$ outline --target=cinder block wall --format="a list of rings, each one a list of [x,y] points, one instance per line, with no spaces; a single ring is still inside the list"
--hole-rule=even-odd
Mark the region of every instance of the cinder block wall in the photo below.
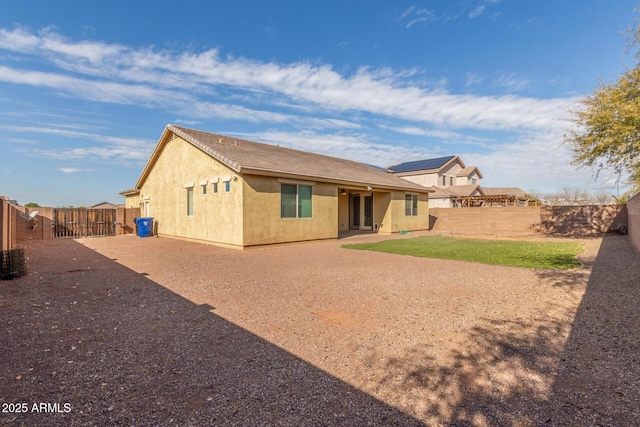
[[[120,235],[129,234],[135,233],[135,227],[134,218],[140,217],[140,208],[130,208],[118,207],[116,210],[116,219],[119,225],[116,228],[116,235]]]
[[[540,231],[544,233],[581,236],[599,234],[615,230],[620,224],[627,225],[627,210],[625,205],[608,205],[602,206],[598,205],[596,206],[543,206],[541,210],[541,227]]]
[[[53,239],[53,233],[51,225],[52,221],[53,208],[49,207],[28,208],[21,206],[16,207],[24,216],[17,215],[16,222],[16,238],[17,242],[28,240]],[[31,220],[27,219],[30,214],[37,211],[37,215]]]
[[[487,234],[508,232],[515,233],[530,233],[539,231],[541,214],[539,205],[530,207],[495,207],[473,208],[430,208],[430,224],[432,230],[462,233]]]
[[[628,223],[629,233],[632,240],[636,248],[640,251],[640,192],[633,197],[629,201],[627,206],[628,216]]]
[[[501,207],[466,208],[430,208],[430,229],[438,231],[479,234],[532,233],[559,234],[569,236],[583,236],[596,235],[613,230],[620,224],[627,225],[627,209],[623,204],[613,206],[561,206]]]

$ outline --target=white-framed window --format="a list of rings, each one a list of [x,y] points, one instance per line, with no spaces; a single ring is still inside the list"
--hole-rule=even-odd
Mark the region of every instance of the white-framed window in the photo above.
[[[408,216],[417,216],[418,214],[418,195],[416,194],[405,194],[405,215]]]
[[[308,185],[281,183],[281,218],[312,218],[312,186]]]

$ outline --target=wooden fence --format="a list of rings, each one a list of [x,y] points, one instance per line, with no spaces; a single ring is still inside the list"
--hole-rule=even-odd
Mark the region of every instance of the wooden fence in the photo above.
[[[85,237],[108,236],[116,235],[116,209],[95,209],[73,208],[54,208],[53,212],[52,225],[54,238],[70,238]]]

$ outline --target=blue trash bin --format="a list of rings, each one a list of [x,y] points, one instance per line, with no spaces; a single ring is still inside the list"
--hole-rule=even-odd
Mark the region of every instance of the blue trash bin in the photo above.
[[[135,219],[137,227],[139,237],[148,237],[152,235],[153,229],[153,218],[147,217],[141,217]]]

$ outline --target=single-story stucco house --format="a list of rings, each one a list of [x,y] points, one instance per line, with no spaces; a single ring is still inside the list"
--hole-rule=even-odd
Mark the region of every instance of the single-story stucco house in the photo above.
[[[431,190],[379,169],[358,162],[176,126],[167,125],[150,159],[141,174],[135,187],[120,193],[126,198],[126,207],[141,207],[141,216],[154,218],[158,235],[189,239],[240,248],[259,245],[321,239],[336,239],[342,231],[357,230],[385,233],[429,229],[428,195]]]

